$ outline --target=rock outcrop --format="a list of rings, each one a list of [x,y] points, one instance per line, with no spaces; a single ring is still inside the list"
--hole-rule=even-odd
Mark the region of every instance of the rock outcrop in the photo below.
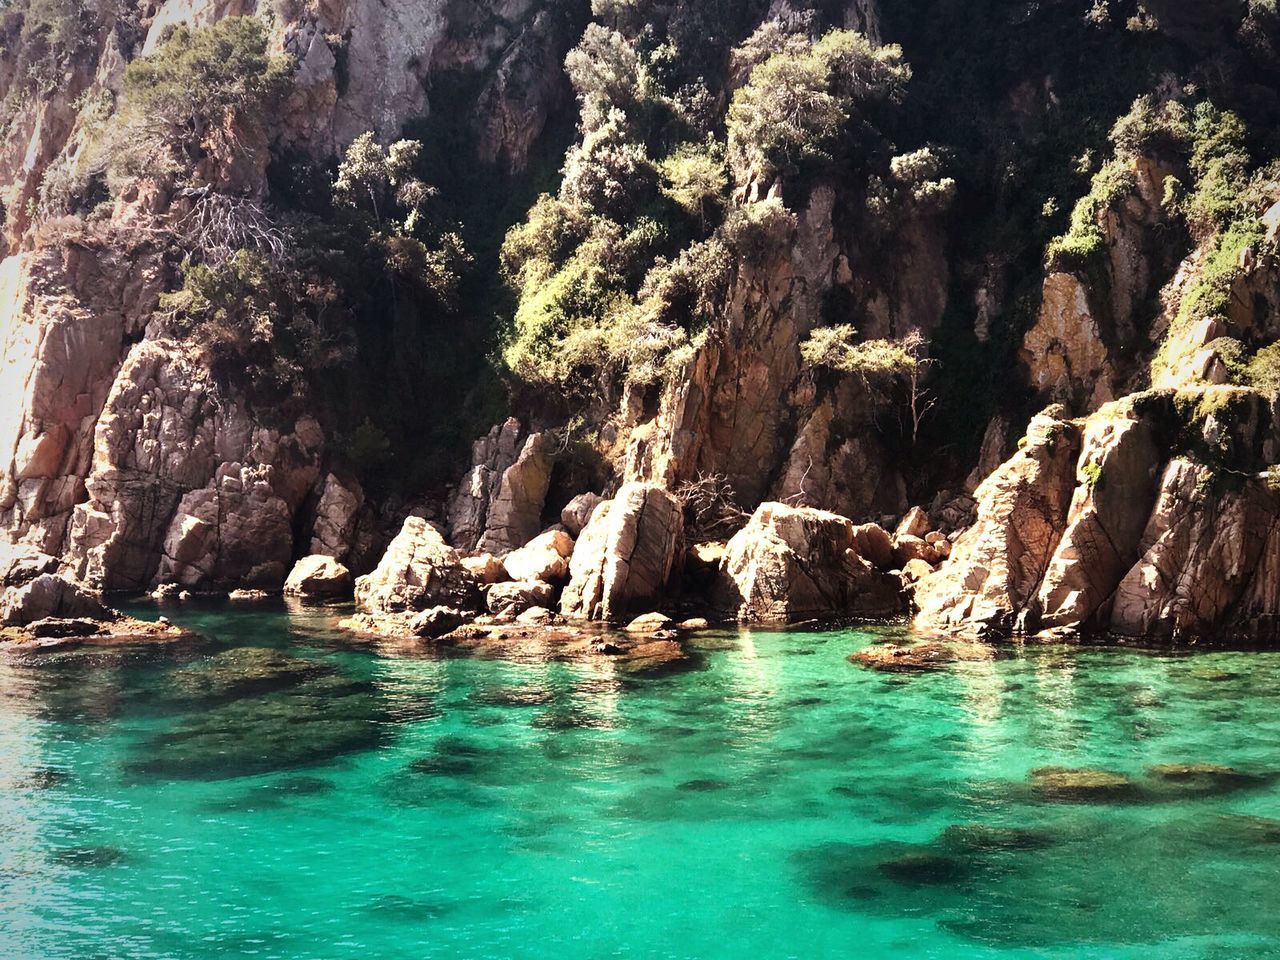
[[[614,622],[652,607],[668,587],[682,547],[683,513],[681,504],[667,491],[651,484],[626,483],[612,500],[599,504],[577,542],[570,565],[570,581],[563,594],[560,609],[567,616]]]
[[[1280,496],[1275,489],[1273,464],[1280,453],[1280,430],[1273,405],[1257,393],[1239,388],[1216,387],[1178,392],[1154,391],[1109,404],[1084,421],[1065,421],[1042,415],[1033,421],[1025,447],[978,488],[978,522],[956,542],[950,561],[916,587],[917,624],[927,628],[999,633],[1095,633],[1177,641],[1275,642],[1280,596],[1274,585],[1279,555]]]
[[[883,617],[901,610],[896,579],[877,572],[855,549],[855,527],[849,519],[816,509],[791,507],[778,503],[766,503],[757,509],[748,524],[729,541],[713,595],[713,605],[722,615],[745,622],[792,622],[806,619],[845,616]]]
[[[977,521],[955,542],[949,563],[918,585],[914,598],[920,612],[916,622],[928,627],[969,627],[1011,632],[1036,594],[1064,529],[1075,485],[1075,470],[1081,434],[1076,424],[1044,414],[1033,418],[1023,448],[979,486],[975,494],[978,501]]]
[[[294,566],[284,584],[284,594],[308,599],[334,599],[350,596],[353,586],[350,570],[331,556],[318,554],[302,558]]]
[[[370,614],[393,614],[444,606],[461,609],[476,609],[479,597],[475,580],[462,564],[459,554],[447,544],[437,529],[421,517],[409,516],[405,521],[401,531],[392,541],[374,572],[356,579],[355,596],[359,609]]]

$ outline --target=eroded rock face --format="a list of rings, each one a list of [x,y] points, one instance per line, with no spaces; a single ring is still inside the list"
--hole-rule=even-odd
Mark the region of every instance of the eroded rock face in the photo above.
[[[857,555],[854,525],[847,518],[810,508],[797,508],[778,503],[765,503],[755,511],[749,523],[730,540],[713,594],[713,604],[720,613],[745,622],[782,622],[853,615],[873,617],[895,613],[899,606],[896,580],[877,574],[870,562]]]
[[[324,479],[315,511],[310,548],[311,554],[328,556],[343,562],[350,556],[357,537],[357,527],[364,504],[364,492],[357,480],[343,479],[330,472]]]
[[[1081,432],[1073,423],[1042,415],[1032,419],[1024,448],[982,483],[977,490],[978,509],[975,524],[955,541],[949,562],[918,585],[914,599],[919,609],[918,623],[926,627],[952,627],[962,625],[978,629],[1010,630],[1035,596],[1064,528],[1075,485],[1075,471]]]
[[[91,620],[107,620],[114,616],[93,593],[68,578],[54,574],[44,573],[19,586],[8,587],[0,597],[0,624],[7,626],[24,626],[35,622],[52,618],[61,619],[85,618]]]
[[[355,598],[360,609],[370,614],[420,611],[439,605],[461,609],[477,609],[478,595],[475,580],[462,565],[457,551],[447,545],[438,530],[421,517],[409,516],[405,521],[401,531],[393,540],[373,573],[356,579]]]
[[[1125,571],[1138,559],[1138,542],[1155,493],[1155,473],[1160,457],[1152,424],[1133,413],[1130,407],[1106,408],[1086,423],[1082,440],[1082,452],[1076,468],[1076,485],[1065,529],[1046,570],[1037,599],[1040,624],[1045,627],[1073,626],[1089,623]]]
[[[697,348],[659,399],[657,416],[631,426],[623,473],[626,481],[651,482],[671,489],[702,476],[723,476],[747,509],[770,497],[819,505],[861,518],[905,507],[905,487],[870,426],[870,406],[856,377],[822,389],[802,363],[799,344],[824,318],[824,299],[835,290],[866,305],[866,336],[897,337],[914,328],[927,332],[935,326],[945,305],[946,261],[924,224],[915,224],[901,233],[920,240],[919,256],[899,258],[900,270],[876,278],[876,286],[853,275],[847,238],[838,236],[832,218],[839,199],[835,189],[821,185],[812,192],[807,207],[797,212],[795,233],[778,241],[758,262],[744,259],[726,296],[724,329]],[[939,298],[932,295],[939,281],[944,285]]]
[[[541,518],[550,481],[553,458],[553,441],[546,433],[534,433],[527,437],[516,459],[503,473],[489,507],[485,528],[476,547],[478,551],[499,554],[521,547],[534,537],[542,527]]]
[[[289,432],[260,426],[245,405],[220,399],[206,369],[173,340],[144,340],[132,349],[119,372],[95,429],[92,468],[85,483],[88,499],[75,507],[65,561],[81,579],[104,589],[138,589],[154,583],[175,582],[188,586],[280,588],[292,562],[292,519],[317,477],[324,436],[315,420],[300,418]]]
[[[1107,633],[1148,639],[1274,642],[1280,638],[1280,592],[1275,583],[1280,564],[1280,496],[1269,487],[1266,467],[1280,451],[1280,436],[1271,404],[1259,395],[1238,388],[1217,387],[1176,393],[1152,391],[1106,406],[1080,424],[1037,417],[1026,447],[978,488],[978,522],[954,544],[952,560],[916,587],[919,626],[998,632]]]
[[[563,594],[560,609],[567,616],[613,621],[654,606],[668,585],[681,550],[683,534],[683,512],[681,504],[667,491],[651,484],[626,483],[613,499],[599,505],[577,542],[570,565],[570,581]]]

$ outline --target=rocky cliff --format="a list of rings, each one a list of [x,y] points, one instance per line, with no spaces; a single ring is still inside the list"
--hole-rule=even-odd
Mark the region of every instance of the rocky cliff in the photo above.
[[[663,606],[750,619],[889,615],[911,607],[921,627],[999,633],[1086,633],[1272,641],[1280,593],[1274,548],[1280,200],[1272,134],[1280,114],[1280,27],[1262,3],[1218,11],[1205,31],[1175,3],[1032,4],[1016,16],[997,3],[965,15],[944,3],[515,0],[277,3],[229,0],[102,3],[14,0],[0,19],[0,189],[6,257],[0,264],[0,526],[18,551],[53,559],[63,576],[105,591],[279,589],[298,559],[318,555],[299,584],[372,576],[358,594],[423,597],[417,567],[467,585],[446,603],[409,602],[395,616],[484,605],[494,616],[528,606],[612,621]],[[1096,63],[1125,64],[1103,82]]]

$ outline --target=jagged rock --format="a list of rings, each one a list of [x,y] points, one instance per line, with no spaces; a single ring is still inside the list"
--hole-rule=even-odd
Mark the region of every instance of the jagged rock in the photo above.
[[[1242,490],[1217,494],[1209,504],[1205,490],[1214,482],[1209,468],[1176,458],[1163,471],[1155,504],[1140,540],[1141,559],[1125,574],[1115,591],[1108,624],[1110,631],[1128,636],[1191,639],[1231,629],[1230,615],[1242,597],[1248,598],[1240,611],[1242,635],[1250,635],[1249,623],[1262,616],[1253,629],[1263,628],[1259,639],[1272,640],[1277,607],[1261,608],[1251,600],[1259,595],[1252,586],[1275,568],[1273,558],[1263,556],[1280,519],[1276,497],[1259,481],[1246,484]]]
[[[405,520],[401,531],[393,540],[373,573],[357,578],[355,586],[355,599],[361,610],[372,613],[392,613],[424,609],[444,605],[464,609],[474,609],[477,601],[476,583],[470,573],[463,567],[456,551],[448,546],[439,532],[424,519],[412,515]]]
[[[888,533],[876,523],[866,523],[853,526],[853,546],[860,556],[867,560],[877,569],[887,571],[895,566],[894,542]]]
[[[352,578],[349,570],[330,555],[312,555],[301,559],[295,564],[284,584],[284,594],[309,598],[332,598],[350,595],[352,591]]]
[[[989,421],[982,440],[977,462],[967,477],[964,484],[964,493],[972,494],[985,479],[1005,461],[1012,445],[1009,437],[1010,427],[1008,420],[1002,416],[995,416]]]
[[[315,510],[310,548],[311,555],[326,555],[344,563],[350,554],[356,539],[357,525],[364,502],[364,493],[358,482],[353,479],[345,480],[330,472],[325,478]]]
[[[520,422],[514,418],[510,418],[502,424],[493,427],[489,434],[475,442],[472,449],[472,466],[451,498],[448,513],[450,540],[461,549],[469,552],[475,549],[486,528],[491,502],[496,495],[503,476],[519,455],[523,438]]]
[[[487,553],[472,557],[464,557],[461,561],[464,568],[471,574],[478,584],[483,585],[497,583],[512,579],[501,559]]]
[[[535,536],[541,528],[541,518],[550,481],[554,444],[549,434],[535,433],[528,437],[514,463],[503,473],[497,492],[490,506],[485,530],[477,545],[477,551],[501,554],[522,546]]]
[[[781,622],[849,615],[878,616],[894,613],[901,607],[895,579],[876,573],[870,563],[856,554],[853,523],[844,517],[810,508],[800,508],[768,502],[757,509],[748,524],[730,540],[713,596],[713,606],[727,615],[748,622]]]
[[[103,605],[99,598],[79,584],[63,576],[45,573],[19,586],[6,588],[0,598],[0,624],[7,626],[24,626],[44,619],[88,619],[98,621],[116,619],[119,615]]]
[[[428,639],[436,639],[452,631],[470,619],[467,613],[450,607],[437,606],[417,614],[410,623],[410,631],[416,636]]]
[[[554,588],[548,583],[538,580],[510,581],[491,585],[485,592],[486,604],[490,612],[495,614],[505,612],[517,615],[533,607],[550,607],[554,601]]]
[[[1045,570],[1037,598],[1039,624],[1045,628],[1078,627],[1088,623],[1138,557],[1138,544],[1155,495],[1154,467],[1160,460],[1151,425],[1133,414],[1130,405],[1112,405],[1090,419],[1083,432],[1082,451],[1076,469],[1076,487],[1064,531]]]
[[[0,587],[10,587],[25,584],[41,574],[56,572],[59,564],[57,558],[22,545],[13,545],[0,541]]]
[[[895,531],[895,538],[909,537],[922,538],[932,529],[928,514],[922,507],[916,506],[908,511],[899,524]]]
[[[570,563],[570,581],[562,596],[561,611],[564,615],[595,620],[615,620],[653,603],[668,585],[680,551],[683,534],[683,510],[681,504],[667,491],[649,484],[631,483],[622,486],[615,498],[599,505],[579,538]]]
[[[565,531],[553,529],[537,536],[523,547],[513,551],[503,558],[503,563],[511,578],[517,580],[538,580],[557,585],[562,584],[568,579],[570,558],[574,550],[574,541]]]
[[[1025,447],[981,484],[976,494],[978,503],[976,523],[953,543],[952,557],[939,571],[918,584],[914,600],[920,611],[916,622],[923,627],[1011,630],[1036,594],[1065,526],[1075,483],[1075,468],[1080,442],[1079,427],[1042,414],[1030,422]]]
[[[264,600],[270,596],[267,591],[254,588],[238,588],[229,592],[227,596],[228,600],[235,602],[254,602]],[[179,599],[189,599],[190,593],[186,591],[181,591],[179,595]]]
[[[586,526],[595,510],[605,499],[598,494],[590,492],[574,496],[561,512],[561,523],[565,528],[569,535],[576,538]]]

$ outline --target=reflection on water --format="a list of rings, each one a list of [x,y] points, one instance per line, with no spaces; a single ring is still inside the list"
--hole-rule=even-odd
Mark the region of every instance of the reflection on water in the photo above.
[[[1101,650],[1030,649],[924,676],[881,675],[848,663],[850,652],[901,631],[706,634],[691,669],[639,677],[612,669],[607,657],[584,663],[464,658],[445,651],[380,652],[340,634],[323,610],[183,608],[182,618],[210,638],[178,648],[65,652],[0,660],[0,956],[20,960],[57,957],[498,958],[692,957],[1185,958],[1280,957],[1280,710],[1280,658],[1268,654],[1172,656]]]

